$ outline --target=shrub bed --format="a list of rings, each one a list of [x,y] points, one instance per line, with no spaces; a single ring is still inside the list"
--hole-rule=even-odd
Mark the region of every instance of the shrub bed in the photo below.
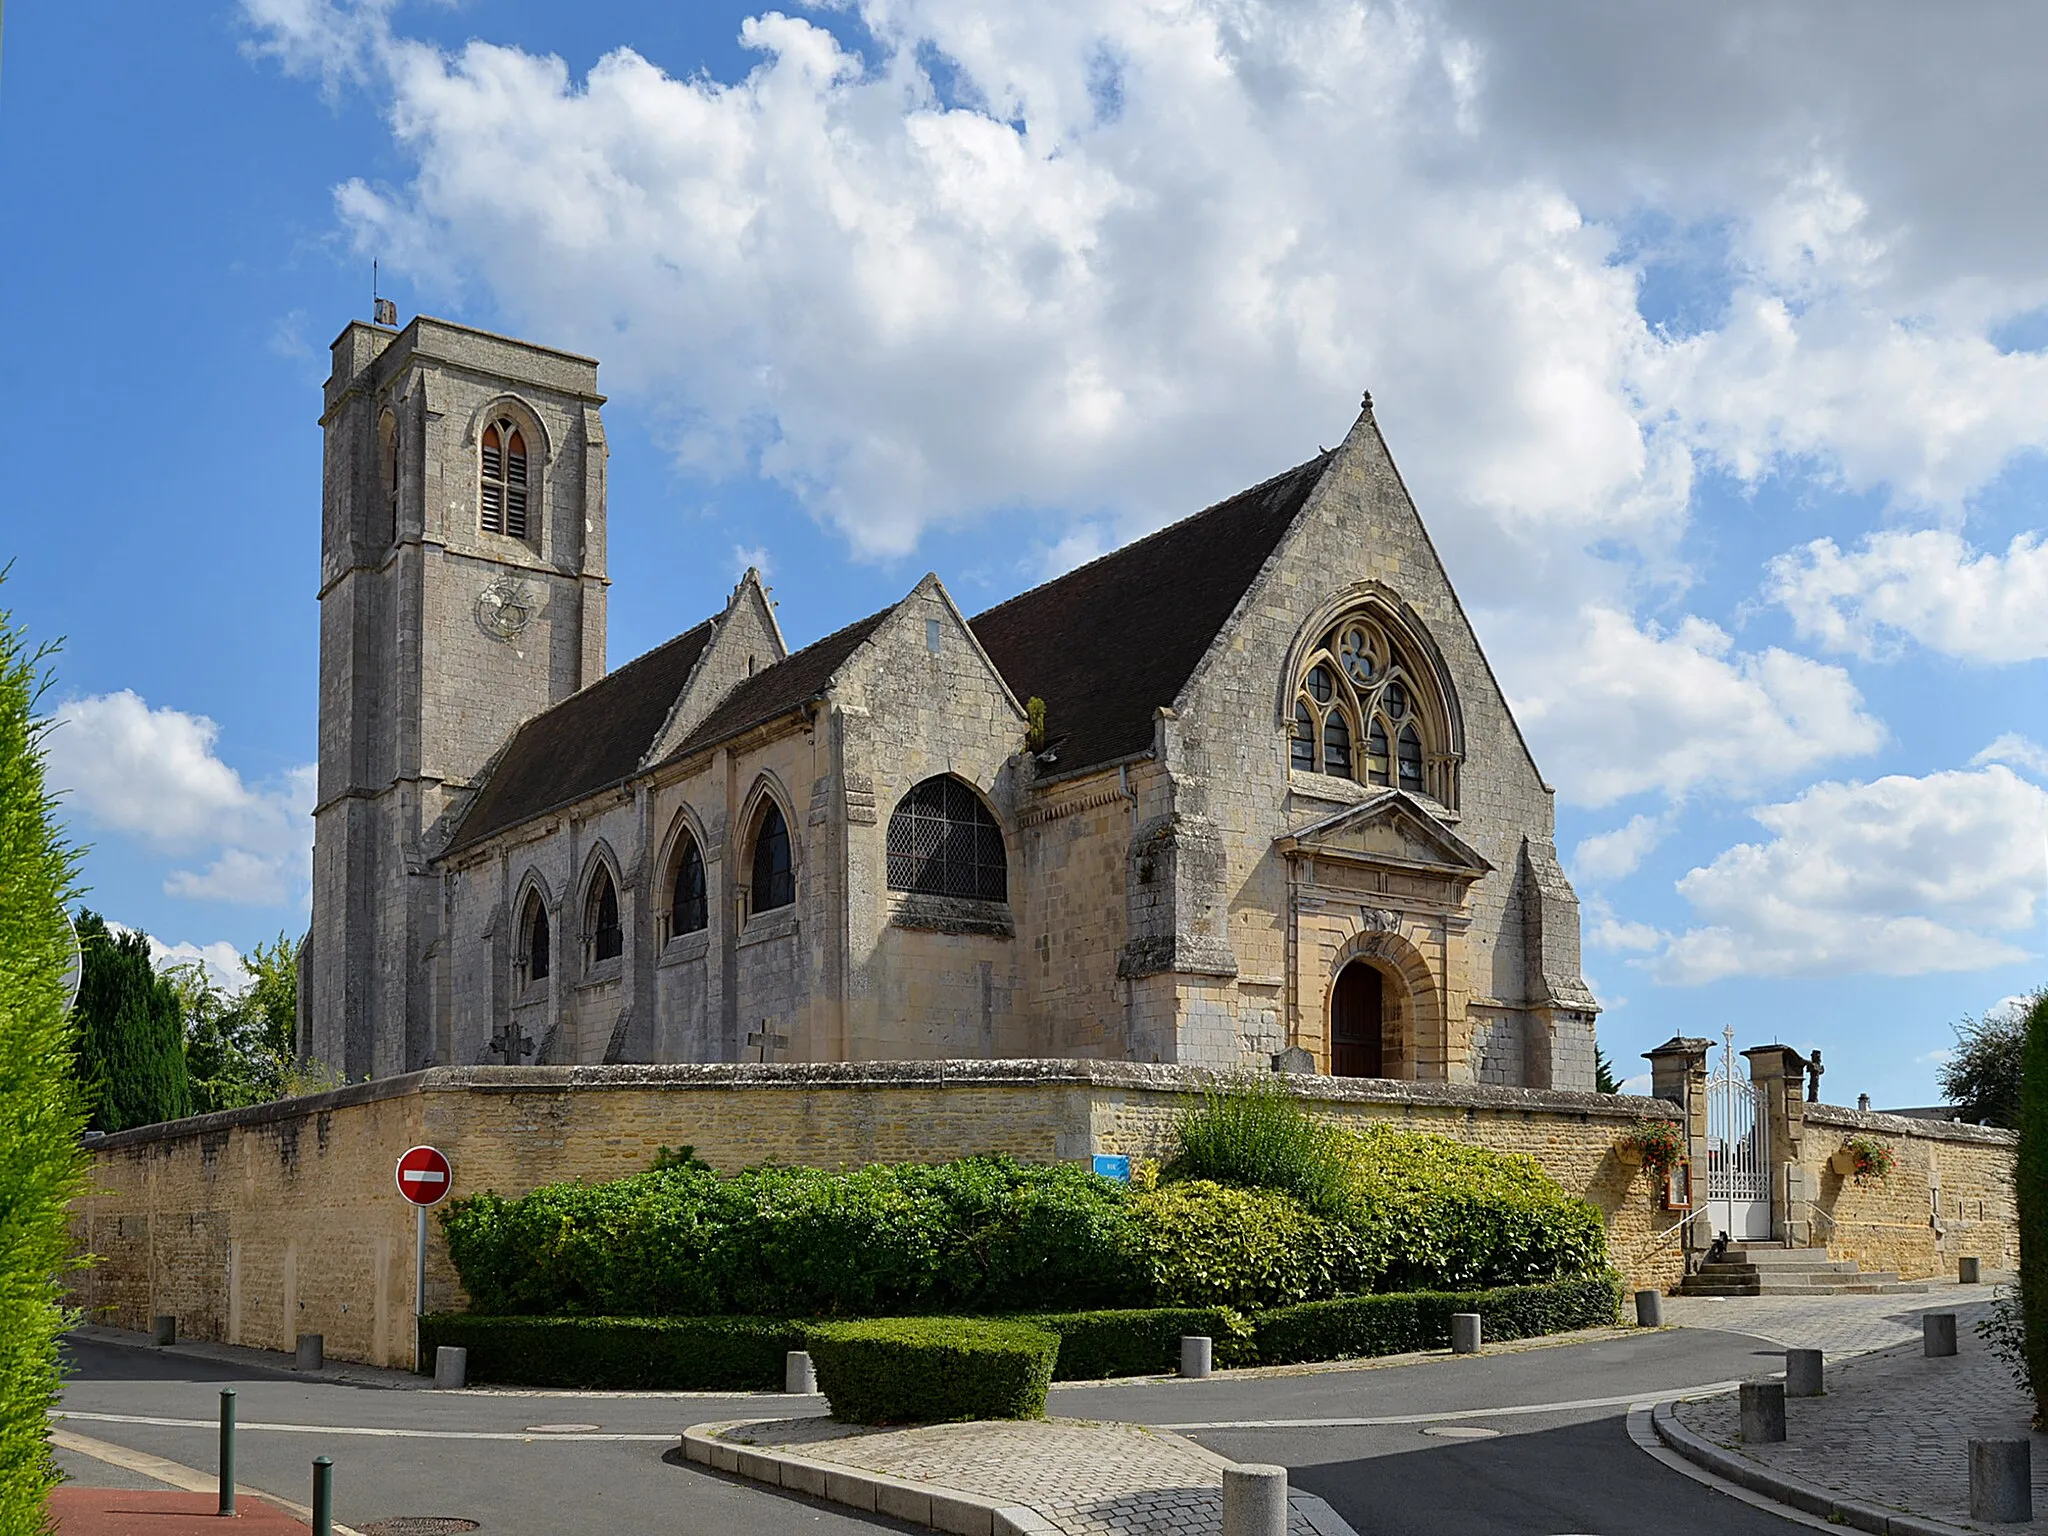
[[[1060,1344],[1058,1335],[1025,1322],[945,1318],[895,1318],[815,1325],[807,1338],[820,1385],[835,1418],[859,1424],[918,1423],[991,1419],[1041,1419]]]
[[[1227,1307],[1132,1309],[1027,1316],[1018,1319],[1057,1335],[1060,1345],[1053,1376],[1056,1381],[1091,1380],[1174,1371],[1178,1369],[1180,1336],[1199,1335],[1211,1337],[1217,1366],[1255,1364],[1252,1327],[1243,1315]]]
[[[489,1316],[472,1313],[444,1313],[421,1318],[422,1358],[431,1368],[434,1349],[442,1344],[467,1348],[469,1379],[510,1385],[619,1390],[779,1390],[783,1384],[786,1352],[807,1347],[805,1325],[776,1319],[730,1316],[682,1318]]]
[[[1441,1292],[1385,1293],[1312,1302],[1270,1310],[1253,1319],[1257,1357],[1263,1364],[1283,1364],[1401,1353],[1444,1347],[1449,1341],[1449,1317],[1456,1312],[1478,1312],[1484,1339],[1504,1341],[1615,1323],[1622,1293],[1620,1278],[1610,1272],[1593,1278],[1463,1293]]]

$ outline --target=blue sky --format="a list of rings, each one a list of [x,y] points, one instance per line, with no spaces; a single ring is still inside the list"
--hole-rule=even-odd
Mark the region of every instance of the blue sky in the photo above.
[[[1586,905],[1586,961],[1618,1065],[1675,1031],[1822,1048],[1831,1098],[1927,1103],[1950,1024],[2048,980],[2048,692],[2048,464],[2048,204],[2037,157],[2048,108],[2019,73],[2043,42],[1990,15],[1926,32],[1920,9],[1875,5],[1849,48],[1816,10],[1744,4],[1650,26],[1639,7],[1461,3],[1243,5],[874,0],[834,8],[271,0],[183,7],[16,6],[0,74],[1,401],[16,444],[0,520],[5,603],[37,638],[60,636],[57,757],[97,908],[217,960],[303,923],[314,706],[319,387],[328,339],[368,307],[372,256],[402,314],[426,311],[597,354],[610,397],[613,663],[712,612],[746,562],[765,563],[795,644],[884,604],[935,568],[970,611],[1300,459],[1343,433],[1366,389],[1559,799],[1558,844]]]

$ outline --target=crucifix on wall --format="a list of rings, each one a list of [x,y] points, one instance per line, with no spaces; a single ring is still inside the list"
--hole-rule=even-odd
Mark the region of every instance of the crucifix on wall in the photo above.
[[[515,1024],[509,1022],[489,1040],[487,1054],[503,1057],[505,1064],[520,1064],[534,1045],[532,1038],[522,1034]]]
[[[786,1050],[789,1044],[788,1037],[773,1032],[771,1021],[763,1018],[759,1029],[748,1033],[746,1040],[747,1046],[758,1048],[759,1053],[757,1060],[765,1064],[777,1053]]]

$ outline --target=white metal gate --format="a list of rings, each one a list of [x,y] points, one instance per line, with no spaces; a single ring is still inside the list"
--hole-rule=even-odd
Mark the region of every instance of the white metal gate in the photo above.
[[[1757,1087],[1735,1075],[1732,1029],[1724,1053],[1721,1073],[1708,1079],[1708,1147],[1707,1192],[1711,1222],[1734,1240],[1767,1239],[1772,1236],[1768,1123]]]

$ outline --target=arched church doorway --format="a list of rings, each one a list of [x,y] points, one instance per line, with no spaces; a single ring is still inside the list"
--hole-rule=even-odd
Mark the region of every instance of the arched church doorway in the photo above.
[[[1375,1078],[1385,1076],[1385,999],[1382,973],[1366,961],[1352,961],[1339,975],[1331,999],[1331,1070],[1333,1075]]]

